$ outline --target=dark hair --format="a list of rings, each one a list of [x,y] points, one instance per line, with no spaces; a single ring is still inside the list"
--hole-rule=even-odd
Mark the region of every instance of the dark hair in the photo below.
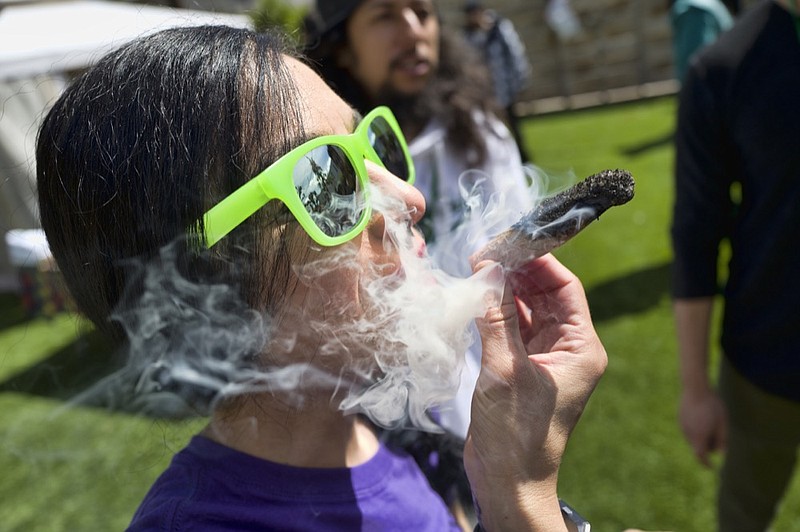
[[[305,52],[313,67],[340,96],[364,114],[377,105],[387,105],[392,108],[403,130],[419,132],[432,117],[439,119],[445,125],[448,140],[465,156],[470,164],[483,165],[487,155],[486,142],[474,119],[473,113],[477,110],[503,117],[502,113],[495,103],[490,78],[481,58],[459,34],[440,23],[439,66],[434,77],[422,93],[411,96],[396,96],[386,101],[373,101],[349,71],[337,64],[336,57],[347,45],[346,21],[319,35],[312,35],[307,44]]]
[[[37,176],[42,225],[57,263],[80,310],[106,332],[119,337],[122,331],[107,320],[126,289],[131,290],[125,262],[158,260],[159,250],[177,241],[190,249],[202,240],[202,216],[206,210],[294,146],[304,137],[296,88],[284,61],[285,41],[280,35],[219,26],[205,26],[165,30],[129,43],[106,56],[68,87],[43,120],[37,144]],[[277,208],[262,209],[212,249],[205,261],[188,259],[182,266],[189,276],[211,275],[239,287],[244,302],[258,310],[275,310],[286,290],[290,267],[285,252],[290,239],[286,229],[278,230],[278,237],[262,228],[281,214]]]

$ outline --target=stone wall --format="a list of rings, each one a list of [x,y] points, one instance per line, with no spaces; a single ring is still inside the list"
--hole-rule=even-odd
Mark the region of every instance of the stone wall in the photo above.
[[[520,95],[520,113],[538,113],[583,107],[673,93],[679,88],[674,78],[671,45],[671,32],[667,12],[668,0],[568,0],[580,23],[581,32],[568,40],[560,39],[544,18],[548,0],[484,0],[484,4],[512,20],[525,44],[532,67],[532,84]],[[149,0],[153,2],[163,2],[218,10],[241,12],[258,0]],[[462,0],[435,0],[441,11],[446,25],[459,29],[463,24]],[[314,0],[284,0],[299,6],[310,6]],[[741,8],[746,9],[759,0],[740,0]]]
[[[567,40],[560,39],[545,21],[546,0],[486,0],[486,4],[513,21],[526,46],[533,73],[532,84],[521,96],[521,106],[534,107],[525,111],[543,112],[551,108],[570,108],[673,91],[676,87],[673,77],[671,49],[671,32],[668,21],[666,0],[571,0],[571,5],[580,22],[581,32]],[[463,23],[462,0],[439,0],[446,25],[458,27]]]

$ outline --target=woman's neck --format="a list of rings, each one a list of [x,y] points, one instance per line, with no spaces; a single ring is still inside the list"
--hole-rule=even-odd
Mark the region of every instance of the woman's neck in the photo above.
[[[286,465],[323,468],[356,466],[364,463],[374,456],[378,449],[377,437],[367,422],[357,416],[345,416],[329,404],[329,399],[320,401],[304,400],[300,407],[292,407],[268,394],[246,396],[230,401],[216,410],[202,434],[219,443],[250,455]]]

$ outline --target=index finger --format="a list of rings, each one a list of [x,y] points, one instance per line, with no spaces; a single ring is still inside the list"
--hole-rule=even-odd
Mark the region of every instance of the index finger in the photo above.
[[[531,304],[543,296],[557,294],[564,291],[575,293],[577,301],[582,300],[584,296],[583,288],[576,275],[562,264],[550,253],[529,262],[516,270],[508,273],[514,294],[530,307],[534,308]]]

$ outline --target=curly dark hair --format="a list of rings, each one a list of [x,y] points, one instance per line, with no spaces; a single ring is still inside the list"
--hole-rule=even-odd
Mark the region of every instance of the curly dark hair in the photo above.
[[[340,67],[336,60],[336,54],[346,46],[346,20],[321,34],[310,33],[304,52],[309,63],[341,97],[363,113],[378,105],[387,105],[392,109],[406,135],[410,137],[422,130],[431,118],[439,119],[446,129],[448,139],[456,149],[463,153],[470,164],[483,165],[487,156],[486,143],[474,119],[473,113],[477,110],[503,118],[503,112],[495,103],[489,74],[480,57],[460,35],[440,23],[439,62],[435,75],[421,93],[412,95],[386,94],[374,99],[370,97],[347,69]]]

